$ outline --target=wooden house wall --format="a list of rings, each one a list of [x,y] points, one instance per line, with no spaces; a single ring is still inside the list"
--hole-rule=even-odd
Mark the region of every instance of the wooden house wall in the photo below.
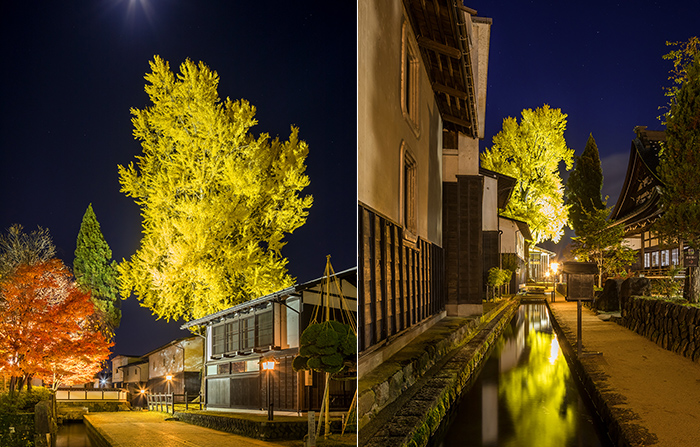
[[[403,227],[360,204],[358,216],[359,233],[358,306],[359,331],[358,336],[358,350],[363,351],[396,334],[442,311],[445,305],[444,294],[444,261],[442,248],[421,238],[414,244],[404,240]]]

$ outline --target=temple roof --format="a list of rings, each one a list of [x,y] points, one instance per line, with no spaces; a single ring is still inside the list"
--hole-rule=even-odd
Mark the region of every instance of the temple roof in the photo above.
[[[645,227],[656,219],[660,213],[659,203],[661,182],[657,173],[659,162],[659,153],[662,143],[665,139],[665,133],[661,131],[649,131],[643,126],[639,126],[634,128],[638,136],[632,141],[627,171],[624,183],[617,202],[609,219],[612,225],[624,225],[626,233],[632,232]]]

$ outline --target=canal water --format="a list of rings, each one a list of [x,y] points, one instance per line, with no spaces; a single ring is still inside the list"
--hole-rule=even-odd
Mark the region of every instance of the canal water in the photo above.
[[[56,447],[94,447],[87,434],[85,424],[81,421],[65,421],[63,424],[58,426],[56,442]]]
[[[462,395],[429,444],[433,447],[471,446],[556,447],[607,447],[611,445],[606,434],[600,434],[598,420],[594,418],[582,398],[559,346],[546,304],[522,304],[510,324],[496,343],[493,351],[469,389]]]

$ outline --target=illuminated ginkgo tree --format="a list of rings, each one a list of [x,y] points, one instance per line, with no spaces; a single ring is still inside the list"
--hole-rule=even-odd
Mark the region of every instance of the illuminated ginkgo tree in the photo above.
[[[493,139],[493,145],[481,155],[481,166],[488,169],[513,177],[517,180],[511,199],[503,212],[506,216],[527,222],[536,243],[550,239],[557,243],[563,234],[563,227],[567,224],[568,214],[568,207],[564,205],[562,180],[559,171],[559,164],[564,161],[567,171],[573,167],[573,150],[568,148],[564,136],[567,115],[556,109],[545,105],[535,110],[527,109],[522,111],[520,123],[513,117],[504,118],[502,130]]]
[[[143,220],[143,234],[138,252],[118,266],[121,295],[125,298],[132,293],[157,316],[168,320],[197,318],[288,286],[293,282],[286,269],[287,260],[281,254],[284,236],[304,224],[313,198],[299,194],[310,182],[304,171],[308,145],[298,139],[298,129],[292,127],[288,141],[273,140],[266,132],[254,137],[249,130],[256,124],[254,107],[245,100],[221,100],[217,92],[219,76],[204,64],[184,61],[178,74],[171,72],[168,63],[156,56],[150,65],[152,71],[146,75],[146,87],[151,103],[146,109],[131,109],[135,138],[141,143],[142,152],[135,163],[119,167],[121,190],[140,206]]]

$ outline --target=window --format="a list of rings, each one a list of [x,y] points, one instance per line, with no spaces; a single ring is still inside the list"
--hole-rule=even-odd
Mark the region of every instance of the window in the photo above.
[[[649,268],[651,267],[650,258],[650,253],[646,252],[648,253],[644,253],[644,268]]]
[[[246,350],[255,348],[255,320],[254,316],[251,316],[242,320],[241,321],[241,350]]]
[[[214,326],[212,329],[212,354],[217,355],[225,353],[225,327],[222,323],[222,325]]]
[[[659,265],[659,252],[657,251],[653,252],[651,254],[652,267],[658,267]]]
[[[677,266],[678,264],[679,266],[679,249],[676,248],[671,250],[671,265]]]
[[[658,245],[659,243],[658,238],[656,234],[652,232],[644,232],[643,235],[643,244],[644,248],[654,247]]]
[[[258,331],[258,338],[256,346],[263,347],[270,346],[274,344],[273,335],[273,314],[271,310],[256,315]]]
[[[410,28],[408,22],[404,21],[402,32],[402,50],[401,59],[402,63],[401,72],[401,103],[403,114],[412,129],[417,137],[419,134],[418,93],[419,78],[419,52],[413,39],[409,32]]]
[[[239,334],[240,320],[233,320],[235,321],[226,324],[226,352],[234,352],[239,350],[240,342]]]
[[[669,250],[663,250],[660,252],[661,258],[661,265],[662,267],[666,267],[669,266]]]
[[[405,144],[402,145],[403,159],[402,186],[402,194],[403,222],[405,229],[416,235],[416,209],[415,205],[416,199],[416,162]]]

